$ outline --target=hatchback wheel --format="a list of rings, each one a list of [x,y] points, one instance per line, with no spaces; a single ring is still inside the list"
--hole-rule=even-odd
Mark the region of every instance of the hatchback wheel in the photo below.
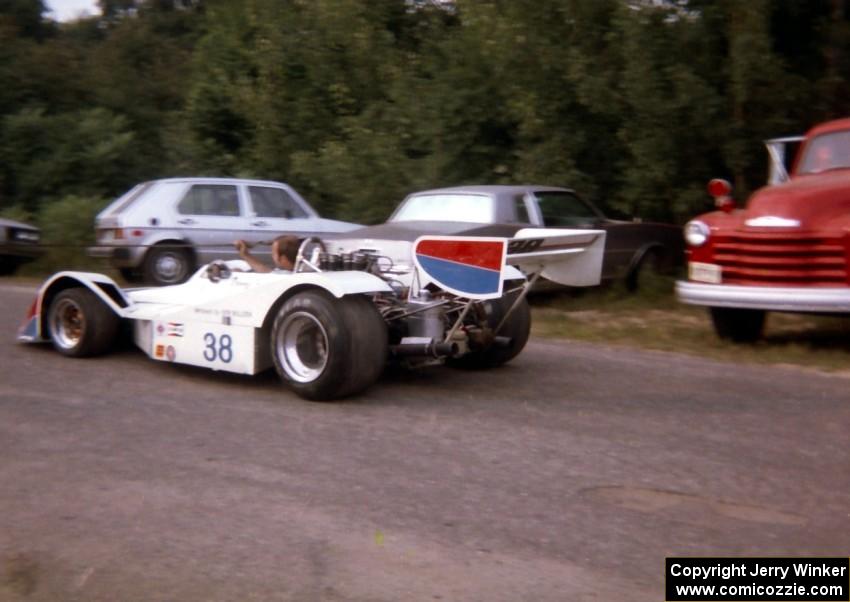
[[[165,246],[154,246],[147,254],[144,265],[144,276],[149,283],[157,285],[172,285],[181,283],[188,279],[193,267],[191,256],[185,248]]]

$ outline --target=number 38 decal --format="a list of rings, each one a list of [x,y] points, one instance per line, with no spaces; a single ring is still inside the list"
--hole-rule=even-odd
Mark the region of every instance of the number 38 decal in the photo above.
[[[217,338],[215,334],[207,332],[204,336],[205,349],[204,350],[204,357],[207,361],[212,362],[219,360],[225,363],[229,363],[233,360],[232,340],[230,335],[224,334]]]

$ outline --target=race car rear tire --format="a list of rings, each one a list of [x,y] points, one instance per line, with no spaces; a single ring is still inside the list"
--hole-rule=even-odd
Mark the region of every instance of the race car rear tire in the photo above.
[[[527,343],[530,333],[531,318],[530,309],[527,300],[523,299],[508,319],[499,332],[495,333],[497,337],[505,337],[510,340],[506,346],[494,345],[482,350],[476,350],[458,358],[452,358],[447,362],[452,366],[468,369],[488,369],[497,367],[509,361],[518,355],[524,348]],[[485,302],[487,306],[487,324],[490,328],[495,329],[512,306],[518,293],[514,293],[497,299]]]
[[[47,315],[47,326],[52,344],[57,351],[69,357],[87,357],[103,354],[113,347],[119,330],[120,318],[91,291],[81,286],[61,291],[50,303]]]
[[[319,290],[296,294],[281,306],[273,324],[271,338],[271,352],[277,374],[300,396],[315,401],[328,401],[357,393],[375,382],[382,372],[387,358],[387,332],[385,323],[372,302],[366,297],[354,295],[338,299]]]

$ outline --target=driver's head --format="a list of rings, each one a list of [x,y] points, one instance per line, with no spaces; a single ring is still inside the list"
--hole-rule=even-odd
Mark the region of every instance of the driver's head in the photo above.
[[[276,267],[283,269],[290,270],[294,269],[295,261],[300,244],[300,240],[296,237],[292,235],[284,235],[275,239],[272,244],[272,259]]]

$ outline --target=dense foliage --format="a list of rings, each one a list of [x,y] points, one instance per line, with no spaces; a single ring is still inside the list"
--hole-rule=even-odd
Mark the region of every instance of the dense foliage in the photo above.
[[[572,186],[611,212],[680,222],[709,205],[703,184],[719,175],[734,181],[741,196],[764,181],[766,166],[762,138],[800,133],[815,122],[842,115],[848,90],[848,10],[842,0],[101,0],[102,15],[59,24],[46,19],[42,0],[0,0],[0,212],[42,217],[62,197],[108,199],[144,179],[178,175],[236,175],[289,181],[328,216],[371,222],[383,220],[405,193],[420,188],[467,183],[533,182]]]

